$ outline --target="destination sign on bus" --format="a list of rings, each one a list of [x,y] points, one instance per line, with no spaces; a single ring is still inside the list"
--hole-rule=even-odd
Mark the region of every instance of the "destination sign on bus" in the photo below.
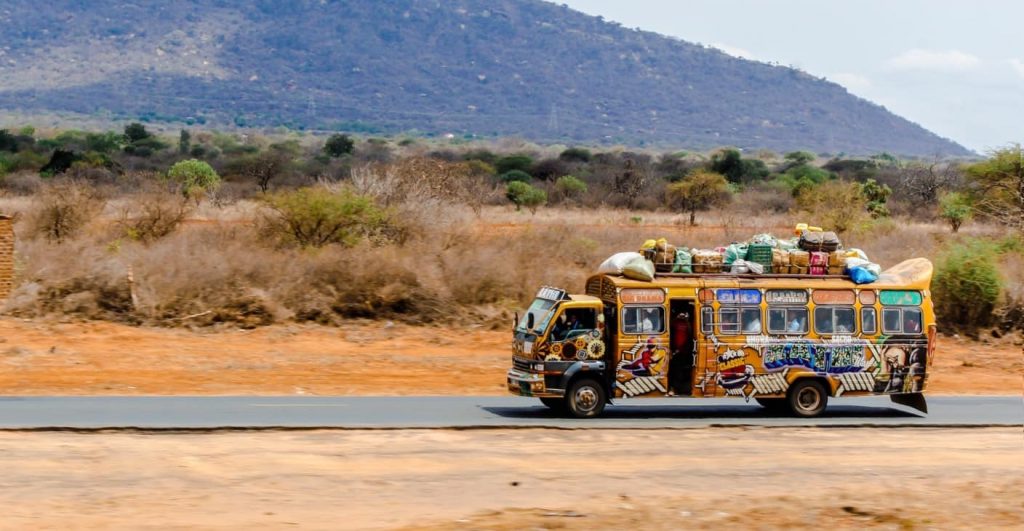
[[[665,292],[661,289],[623,289],[620,294],[621,301],[625,304],[643,303],[652,304],[662,304],[665,299]]]
[[[766,299],[769,304],[788,304],[805,305],[808,300],[808,295],[806,290],[787,289],[775,289],[766,291]]]
[[[760,290],[754,289],[718,289],[716,292],[716,297],[721,304],[760,304],[761,300],[761,294]]]

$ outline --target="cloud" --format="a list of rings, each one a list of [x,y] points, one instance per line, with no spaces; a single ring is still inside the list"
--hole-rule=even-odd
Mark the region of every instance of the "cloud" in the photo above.
[[[887,67],[894,70],[920,70],[950,72],[962,71],[972,69],[980,65],[981,61],[978,57],[968,53],[956,50],[942,51],[919,49],[912,49],[890,59],[886,63]]]
[[[729,55],[740,58],[750,60],[756,60],[753,54],[748,50],[741,48],[718,43],[712,43],[710,46],[719,50]]]
[[[1008,59],[1007,61],[1016,73],[1024,80],[1024,61],[1016,58]]]
[[[837,73],[828,77],[832,80],[850,90],[857,91],[870,88],[872,84],[871,80],[866,77],[857,74],[843,72],[845,73]]]

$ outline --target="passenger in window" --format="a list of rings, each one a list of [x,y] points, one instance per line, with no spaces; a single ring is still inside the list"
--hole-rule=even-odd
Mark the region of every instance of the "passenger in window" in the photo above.
[[[918,312],[904,311],[904,333],[920,333],[921,329]]]
[[[787,332],[792,333],[802,333],[805,329],[805,317],[801,315],[795,315],[792,321],[788,324]]]
[[[759,316],[754,318],[746,323],[744,329],[744,333],[761,333],[761,324]]]
[[[836,329],[836,333],[843,334],[848,334],[853,333],[855,326],[852,312],[839,312],[837,316]]]
[[[660,315],[658,313],[655,308],[648,308],[644,310],[641,332],[648,333],[653,333],[660,332],[662,328]]]

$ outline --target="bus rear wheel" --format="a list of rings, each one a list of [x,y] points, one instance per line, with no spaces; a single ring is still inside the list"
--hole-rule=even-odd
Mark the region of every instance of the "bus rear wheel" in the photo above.
[[[791,386],[788,392],[786,400],[789,406],[790,411],[796,416],[807,418],[817,416],[821,414],[827,406],[828,396],[824,386],[819,381],[808,379],[801,379]]]
[[[606,402],[606,394],[602,385],[597,381],[591,378],[582,378],[575,381],[568,389],[565,398],[565,408],[570,415],[577,418],[590,418],[599,416],[603,412]]]

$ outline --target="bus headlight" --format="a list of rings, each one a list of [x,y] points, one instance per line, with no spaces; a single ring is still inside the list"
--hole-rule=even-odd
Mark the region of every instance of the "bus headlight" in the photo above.
[[[542,363],[537,363],[532,366],[533,370],[539,372],[543,372],[544,370],[544,364]]]

